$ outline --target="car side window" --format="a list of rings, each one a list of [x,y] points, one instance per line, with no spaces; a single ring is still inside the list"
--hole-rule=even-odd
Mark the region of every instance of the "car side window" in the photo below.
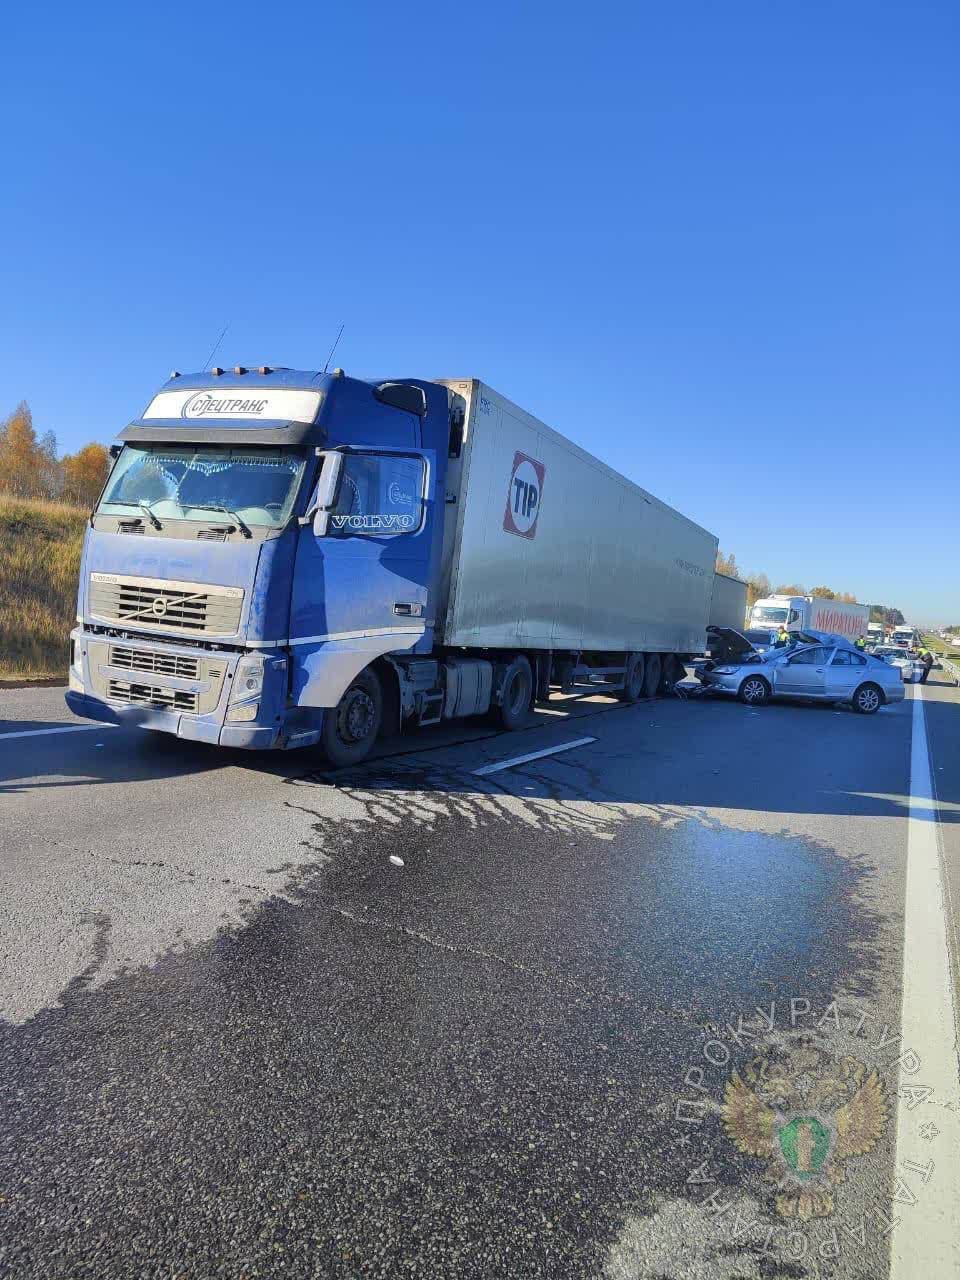
[[[801,651],[792,658],[791,662],[798,665],[817,665],[825,661],[826,651],[823,647],[817,646],[812,648]]]
[[[865,657],[859,654],[850,652],[849,657],[851,666],[867,666],[867,661]]]
[[[831,662],[831,666],[848,666],[855,665],[851,662],[852,654],[848,650],[838,649]]]

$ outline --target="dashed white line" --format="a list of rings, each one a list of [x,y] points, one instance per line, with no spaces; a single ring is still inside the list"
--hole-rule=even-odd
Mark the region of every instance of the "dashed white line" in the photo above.
[[[108,723],[98,723],[89,725],[66,725],[62,727],[39,729],[0,734],[0,743],[9,740],[56,734],[85,731],[106,730],[112,729],[119,726]]]
[[[938,834],[938,811],[931,778],[922,691],[918,685],[913,692],[913,709],[905,903],[901,1043],[904,1054],[897,1111],[896,1158],[892,1213],[900,1220],[892,1234],[890,1280],[938,1280],[960,1276],[960,1086],[953,987],[946,931],[946,906]],[[905,1086],[932,1090],[918,1106],[903,1091]]]
[[[570,750],[596,741],[596,737],[585,737],[556,746],[483,766],[473,771],[475,776],[484,776],[508,769],[527,762]]]

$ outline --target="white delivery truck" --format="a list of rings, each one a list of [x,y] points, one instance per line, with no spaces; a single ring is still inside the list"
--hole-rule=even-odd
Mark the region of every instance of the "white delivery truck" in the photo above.
[[[919,648],[919,632],[914,626],[906,624],[894,627],[892,642],[895,646],[910,649]]]
[[[782,627],[789,631],[821,631],[841,635],[852,642],[866,634],[869,622],[869,605],[808,596],[775,595],[755,601],[750,616],[750,627],[777,630]]]

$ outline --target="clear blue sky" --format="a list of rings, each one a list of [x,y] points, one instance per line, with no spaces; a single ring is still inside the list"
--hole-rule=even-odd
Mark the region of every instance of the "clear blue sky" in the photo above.
[[[898,604],[917,621],[959,620],[960,233],[960,10],[955,4],[763,0],[668,4],[201,4],[16,6],[5,14],[0,253],[0,415],[26,397],[40,429],[55,428],[63,448],[114,436],[170,371],[200,368],[224,323],[231,325],[218,361],[319,367],[342,320],[347,326],[336,361],[355,374],[478,375],[717,533],[744,569],[855,591],[860,599]]]

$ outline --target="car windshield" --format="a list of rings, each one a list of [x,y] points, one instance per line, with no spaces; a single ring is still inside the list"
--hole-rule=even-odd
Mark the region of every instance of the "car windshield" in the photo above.
[[[143,516],[146,506],[156,519],[211,521],[211,507],[221,511],[221,519],[228,520],[233,512],[246,524],[275,527],[285,524],[296,496],[306,459],[295,451],[273,448],[206,446],[125,446],[106,486],[98,513]]]
[[[777,624],[786,623],[788,616],[788,609],[784,607],[765,606],[759,607],[754,607],[751,620],[755,623],[766,623]]]

